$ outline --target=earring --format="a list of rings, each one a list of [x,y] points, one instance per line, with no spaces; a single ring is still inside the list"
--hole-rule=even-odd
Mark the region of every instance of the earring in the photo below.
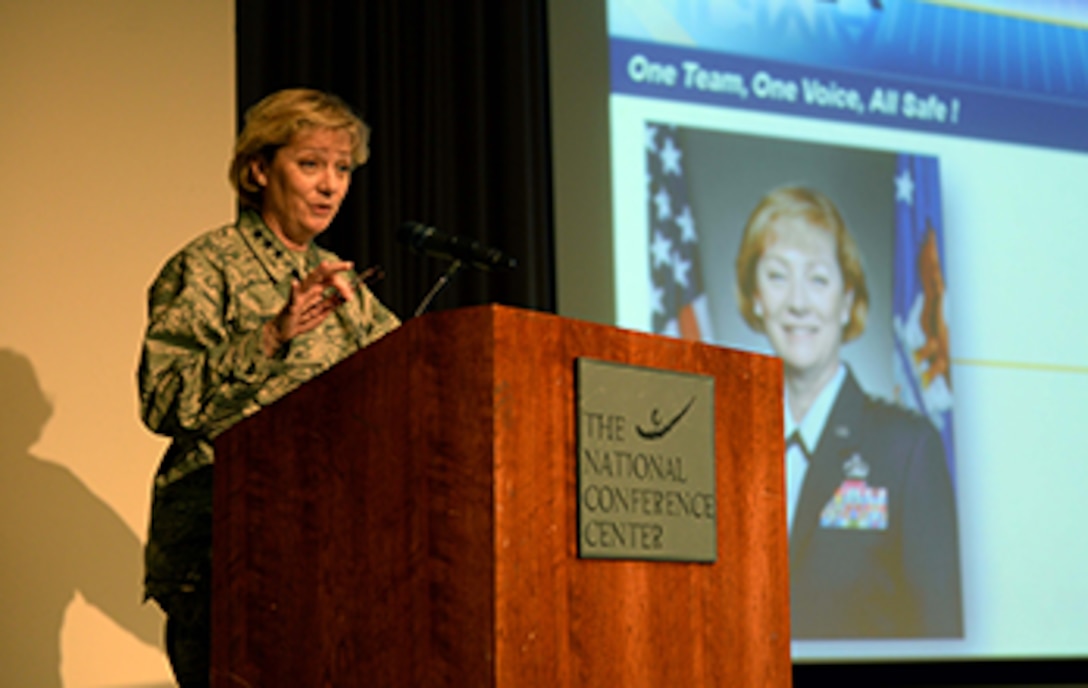
[[[755,302],[753,307],[753,311],[756,317],[761,318],[763,317],[763,308],[760,302]]]

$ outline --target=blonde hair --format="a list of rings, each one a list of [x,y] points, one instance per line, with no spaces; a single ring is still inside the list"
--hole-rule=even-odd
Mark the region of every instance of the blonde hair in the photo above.
[[[850,341],[861,335],[866,325],[869,302],[868,288],[859,249],[834,203],[823,194],[810,188],[799,186],[785,186],[773,190],[763,197],[750,215],[745,227],[736,259],[736,296],[740,315],[755,332],[764,332],[763,320],[755,311],[754,297],[757,291],[757,266],[767,246],[776,238],[775,227],[779,220],[786,218],[797,218],[828,232],[835,241],[837,262],[842,273],[845,293],[853,293],[853,304],[848,322],[843,326],[842,342]]]
[[[244,207],[260,208],[262,189],[253,176],[252,162],[258,159],[270,164],[278,149],[289,144],[300,131],[311,129],[346,130],[350,136],[352,144],[352,168],[362,165],[369,155],[370,128],[337,96],[313,89],[285,89],[268,95],[247,110],[243,129],[237,138],[229,171],[229,179]]]

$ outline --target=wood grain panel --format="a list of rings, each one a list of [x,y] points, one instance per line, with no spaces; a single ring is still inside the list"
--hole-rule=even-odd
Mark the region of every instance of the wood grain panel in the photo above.
[[[421,317],[225,434],[217,441],[214,642],[215,685],[588,687],[606,686],[789,686],[790,678],[785,517],[783,497],[780,364],[770,358],[490,305]],[[712,564],[577,559],[575,361],[578,356],[715,376],[719,560]]]

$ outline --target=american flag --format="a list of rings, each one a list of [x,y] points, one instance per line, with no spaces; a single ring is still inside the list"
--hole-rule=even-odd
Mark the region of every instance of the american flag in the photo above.
[[[646,139],[648,179],[649,246],[652,281],[651,290],[652,332],[698,341],[711,335],[707,301],[704,289],[699,254],[698,236],[688,197],[687,181],[685,177],[682,135],[675,126],[646,123]]]

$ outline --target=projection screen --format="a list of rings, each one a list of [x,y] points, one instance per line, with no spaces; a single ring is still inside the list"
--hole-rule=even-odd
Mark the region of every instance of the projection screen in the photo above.
[[[774,322],[744,312],[743,234],[758,205],[778,189],[813,191],[836,209],[859,254],[869,302],[864,330],[837,349],[843,369],[870,403],[896,417],[910,417],[935,453],[939,485],[912,473],[909,488],[880,472],[881,454],[901,441],[889,435],[833,460],[838,474],[814,503],[796,474],[797,520],[791,526],[791,572],[795,597],[826,589],[825,618],[849,617],[859,607],[888,610],[851,624],[806,625],[794,615],[795,660],[1075,658],[1088,654],[1088,553],[1080,527],[1088,518],[1082,487],[1088,484],[1088,454],[1076,428],[1088,404],[1088,318],[1078,296],[1088,292],[1088,184],[1088,5],[1070,1],[708,0],[610,0],[606,3],[553,2],[550,12],[559,310],[563,315],[785,357],[790,370],[790,346],[773,344]],[[842,568],[801,568],[806,538],[840,557]],[[756,251],[787,245],[780,224]],[[876,578],[858,572],[878,559]],[[824,435],[842,430],[828,422]]]

